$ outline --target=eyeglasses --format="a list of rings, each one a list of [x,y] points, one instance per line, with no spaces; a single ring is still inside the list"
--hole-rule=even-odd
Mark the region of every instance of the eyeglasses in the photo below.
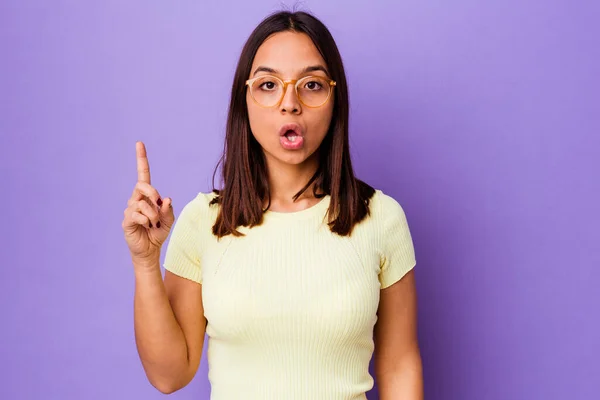
[[[311,108],[319,107],[325,104],[331,96],[332,89],[336,82],[327,78],[316,76],[307,76],[297,80],[291,79],[285,81],[277,77],[269,75],[263,75],[246,81],[246,85],[249,87],[251,96],[256,103],[263,107],[273,107],[279,105],[283,98],[289,84],[293,84],[299,101],[304,105]]]

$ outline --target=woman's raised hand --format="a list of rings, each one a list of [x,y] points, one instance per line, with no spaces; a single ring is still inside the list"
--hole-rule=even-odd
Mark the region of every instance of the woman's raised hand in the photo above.
[[[145,147],[142,142],[136,142],[136,152],[138,180],[125,210],[122,225],[126,241],[134,263],[155,263],[159,261],[161,247],[168,236],[175,219],[170,197],[162,200],[160,194],[151,184],[149,164]]]

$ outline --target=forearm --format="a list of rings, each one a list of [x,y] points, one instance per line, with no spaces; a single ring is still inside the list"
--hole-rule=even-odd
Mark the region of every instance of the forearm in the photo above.
[[[142,364],[151,384],[163,392],[172,392],[185,385],[189,379],[188,375],[189,367],[187,346],[184,334],[174,315],[173,311],[168,299],[157,260],[155,265],[151,268],[135,265],[134,325],[137,348]]]
[[[419,351],[417,350],[402,357],[393,367],[381,372],[377,376],[377,383],[380,396],[380,400],[423,400],[423,384],[422,363]]]

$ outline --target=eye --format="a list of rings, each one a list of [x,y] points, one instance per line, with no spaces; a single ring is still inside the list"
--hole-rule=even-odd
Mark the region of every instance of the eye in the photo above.
[[[322,83],[318,81],[315,80],[311,80],[313,81],[310,81],[305,84],[305,88],[312,91],[319,90],[323,87]]]
[[[263,81],[259,82],[258,88],[262,90],[268,91],[272,91],[276,89],[278,85],[277,84],[275,81],[265,80],[261,80]]]

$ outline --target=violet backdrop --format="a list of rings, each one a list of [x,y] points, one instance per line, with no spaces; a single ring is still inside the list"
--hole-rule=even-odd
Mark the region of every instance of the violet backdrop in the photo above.
[[[350,84],[352,154],[358,176],[396,198],[406,210],[418,258],[419,324],[427,400],[595,399],[600,391],[600,272],[600,176],[600,6],[594,1],[371,1],[305,1],[299,7],[313,12],[329,26],[341,50]],[[121,229],[122,214],[136,179],[134,142],[142,139],[148,147],[153,183],[164,196],[172,196],[176,213],[199,191],[210,190],[213,169],[221,150],[231,81],[239,52],[250,31],[266,14],[282,8],[279,1],[65,1],[3,0],[0,4],[0,189],[3,202],[0,295],[0,399],[158,399],[164,397],[147,382],[135,349],[132,318],[133,275]],[[177,400],[209,398],[206,358],[191,385],[170,397]]]

